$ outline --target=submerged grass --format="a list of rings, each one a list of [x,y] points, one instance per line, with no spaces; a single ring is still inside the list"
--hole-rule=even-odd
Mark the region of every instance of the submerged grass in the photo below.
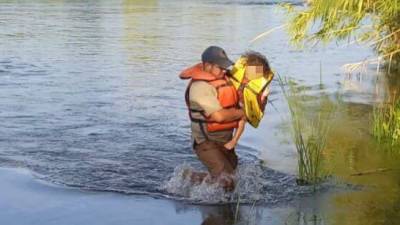
[[[292,135],[298,154],[298,184],[302,185],[313,184],[315,189],[315,184],[319,183],[326,174],[322,168],[322,153],[326,146],[328,135],[328,133],[335,110],[335,106],[331,104],[327,96],[322,96],[319,98],[309,101],[304,93],[304,88],[296,86],[296,84],[292,81],[284,80],[278,75],[280,86],[287,101],[291,117]]]

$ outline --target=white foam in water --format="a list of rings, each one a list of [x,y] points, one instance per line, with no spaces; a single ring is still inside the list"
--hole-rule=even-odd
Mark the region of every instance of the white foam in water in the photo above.
[[[174,172],[171,178],[165,183],[164,188],[167,192],[173,195],[178,196],[184,197],[186,199],[194,201],[207,202],[212,203],[223,202],[227,200],[226,197],[227,197],[223,189],[216,184],[209,184],[204,181],[200,184],[192,184],[190,181],[190,176],[184,176],[185,171],[193,172],[197,170],[185,164],[175,168]]]
[[[263,186],[262,171],[261,167],[256,165],[240,165],[236,173],[236,177],[237,183],[234,192],[235,196],[240,196],[241,202],[245,202],[248,203],[260,200],[263,198],[262,190]]]
[[[241,203],[250,203],[262,199],[262,190],[263,184],[261,176],[262,170],[261,168],[255,165],[241,165],[236,174],[236,186],[234,191],[230,193],[225,191],[218,183],[210,184],[204,181],[200,184],[191,184],[189,176],[184,176],[185,171],[195,171],[197,170],[186,164],[176,167],[172,176],[165,184],[163,188],[165,190],[172,195],[182,197],[188,200],[205,203],[221,203],[236,202],[239,197]]]

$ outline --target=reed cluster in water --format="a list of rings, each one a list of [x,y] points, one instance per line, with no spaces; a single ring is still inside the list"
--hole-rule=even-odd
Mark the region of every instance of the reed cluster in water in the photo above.
[[[287,101],[290,114],[290,121],[292,129],[292,135],[298,155],[298,183],[302,185],[311,184],[316,185],[326,175],[322,168],[322,154],[326,146],[328,135],[328,133],[334,113],[334,106],[327,101],[327,97],[322,96],[308,101],[303,88],[296,86],[294,82],[285,80],[279,77],[279,82],[285,98]]]
[[[372,129],[372,133],[379,143],[389,143],[393,146],[400,144],[400,101],[398,97],[388,103],[385,103],[374,106],[373,111]]]

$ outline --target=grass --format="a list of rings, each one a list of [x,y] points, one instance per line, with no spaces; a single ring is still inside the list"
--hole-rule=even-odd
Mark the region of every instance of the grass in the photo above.
[[[379,143],[390,143],[391,146],[398,146],[400,143],[400,99],[398,98],[388,103],[385,103],[374,106],[373,110],[372,127],[372,133],[373,135]]]
[[[335,109],[326,96],[319,97],[310,101],[304,93],[304,88],[299,87],[292,81],[283,80],[280,76],[278,76],[280,85],[283,92],[284,96],[287,101],[290,114],[290,119],[292,130],[292,135],[298,155],[298,184],[303,185],[314,185],[320,182],[325,175],[322,168],[322,153],[326,146],[329,130]]]
[[[398,70],[400,66],[400,2],[397,0],[321,0],[312,0],[310,4],[306,7],[296,7],[289,3],[283,4],[289,13],[289,20],[288,29],[292,42],[301,47],[307,44],[312,44],[312,46],[319,42],[327,43],[331,41],[343,40],[352,43],[363,43],[369,46],[373,46],[379,55],[378,59],[366,60],[370,63],[375,62],[379,63],[385,61],[389,72],[392,68]]]

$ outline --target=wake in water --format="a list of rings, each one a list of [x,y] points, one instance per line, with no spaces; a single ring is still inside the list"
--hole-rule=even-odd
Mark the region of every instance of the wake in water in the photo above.
[[[165,184],[163,188],[170,194],[192,201],[197,202],[205,202],[212,203],[225,202],[229,201],[230,194],[225,192],[223,188],[217,183],[210,183],[206,181],[210,178],[208,177],[204,178],[202,182],[197,184],[191,182],[191,173],[195,172],[196,170],[185,163],[184,165],[176,167],[172,176]]]
[[[260,201],[268,204],[274,204],[280,202],[286,202],[291,200],[295,197],[307,193],[311,193],[311,187],[300,187],[296,185],[295,176],[282,173],[257,165],[241,165],[235,175],[236,185],[233,192],[225,192],[218,183],[210,184],[204,179],[203,183],[193,184],[190,180],[190,176],[187,176],[187,171],[195,171],[195,169],[186,164],[181,166],[176,167],[170,179],[164,184],[163,189],[169,194],[192,202],[209,204],[230,203],[237,202],[249,204]]]

